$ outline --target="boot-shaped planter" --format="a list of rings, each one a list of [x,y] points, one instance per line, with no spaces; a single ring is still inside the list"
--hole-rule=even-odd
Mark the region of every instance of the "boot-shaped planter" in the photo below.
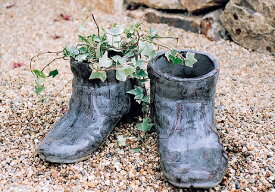
[[[71,61],[71,69],[74,76],[72,86],[72,95],[70,101],[70,105],[69,112],[64,115],[53,127],[40,144],[38,148],[38,153],[40,158],[46,161],[61,163],[71,163],[80,161],[89,158],[94,150],[96,150],[120,120],[124,117],[129,115],[130,110],[134,111],[135,110],[140,111],[130,95],[126,93],[134,87],[133,83],[129,78],[125,82],[117,81],[115,75],[115,71],[107,71],[107,79],[103,82],[97,79],[89,80],[91,70],[88,63],[82,63],[75,61]]]
[[[148,65],[148,71],[151,82],[151,114],[158,132],[158,142],[161,159],[161,165],[165,176],[170,183],[178,187],[191,188],[189,187],[202,188],[209,188],[218,185],[222,179],[227,167],[227,158],[224,152],[217,133],[214,114],[214,106],[215,88],[219,72],[219,66],[216,60],[211,56],[205,53],[189,50],[191,52],[196,52],[195,57],[198,61],[192,68],[182,65],[178,65],[174,66],[168,62],[163,53],[158,54]],[[188,50],[182,50],[180,54],[184,55]]]

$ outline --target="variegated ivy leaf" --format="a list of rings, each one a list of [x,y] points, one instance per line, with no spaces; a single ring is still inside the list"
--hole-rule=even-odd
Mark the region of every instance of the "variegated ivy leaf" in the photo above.
[[[108,34],[106,34],[108,44],[115,47],[115,48],[119,49],[119,45],[121,40],[120,36],[115,36]]]
[[[66,52],[65,56],[69,56],[74,58],[76,56],[79,54],[79,50],[74,46],[70,47],[72,48],[66,48],[65,47],[64,52]]]
[[[117,68],[116,69],[116,79],[120,81],[126,81],[126,80],[128,76],[132,76],[135,71],[135,68],[132,66],[128,65],[124,65],[124,66]]]
[[[131,62],[133,63],[136,68],[145,69],[146,67],[144,64],[145,61],[141,59],[132,58]]]
[[[150,28],[148,32],[150,37],[153,38],[157,37],[158,33],[159,32],[155,29]]]
[[[145,42],[141,41],[139,41],[139,51],[141,54],[141,55],[146,57],[150,59],[152,59],[156,54],[156,46],[152,43]]]
[[[124,70],[119,68],[117,68],[116,71],[116,79],[120,81],[126,81],[127,77],[127,76]]]
[[[135,71],[135,68],[133,66],[129,65],[126,65],[122,66],[122,68],[125,72],[127,76],[132,76]]]
[[[118,145],[121,146],[125,146],[126,144],[126,137],[125,139],[123,135],[118,135],[120,136],[117,136]]]
[[[189,67],[193,67],[193,66],[197,61],[194,56],[195,56],[195,53],[187,52],[186,54],[185,65]]]
[[[112,60],[116,62],[116,63],[123,64],[127,62],[127,58],[126,57],[122,57],[118,55],[116,55],[112,57]]]
[[[36,79],[36,83],[37,87],[39,87],[43,86],[43,84],[45,80],[45,78],[39,77]]]
[[[108,53],[106,50],[104,54],[100,59],[99,57],[99,61],[98,66],[100,67],[107,68],[111,66],[112,66],[112,61],[109,57],[108,59]]]
[[[75,57],[75,60],[79,61],[77,62],[82,62],[83,61],[88,59],[86,58],[90,55],[87,53],[83,53],[85,54],[80,54]]]
[[[106,72],[104,71],[99,71],[97,72],[92,72],[89,78],[90,79],[99,79],[103,82],[106,80],[107,76],[106,77]]]
[[[106,30],[108,34],[115,36],[119,35],[123,33],[124,29],[121,25],[116,25],[114,26],[110,29],[108,29]]]

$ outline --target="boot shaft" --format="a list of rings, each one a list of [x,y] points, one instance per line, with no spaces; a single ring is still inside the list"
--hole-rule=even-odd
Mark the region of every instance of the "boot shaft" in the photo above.
[[[151,95],[157,95],[160,97],[174,100],[197,101],[214,101],[215,89],[219,73],[219,66],[216,60],[212,56],[205,53],[200,52],[196,51],[191,51],[195,53],[195,57],[198,62],[191,68],[184,65],[177,65],[175,66],[165,58],[164,53],[161,53],[152,60],[150,62],[148,66],[148,73],[151,80]],[[184,57],[188,50],[181,50],[180,52]]]
[[[86,102],[85,106],[97,111],[99,114],[107,116],[123,115],[129,112],[132,101],[131,96],[126,92],[133,88],[133,84],[129,78],[124,82],[116,80],[115,74],[115,70],[106,71],[107,79],[103,82],[99,79],[89,79],[92,72],[92,70],[89,65],[92,63],[80,62],[73,60],[70,61],[71,66],[71,70],[74,76],[72,83],[72,96],[70,102],[70,109],[77,99],[82,102]],[[84,110],[89,110],[88,108]]]

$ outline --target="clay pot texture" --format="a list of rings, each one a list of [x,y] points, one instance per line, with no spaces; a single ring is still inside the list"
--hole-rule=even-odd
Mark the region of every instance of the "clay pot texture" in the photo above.
[[[225,173],[228,162],[218,135],[216,131],[216,126],[214,112],[214,107],[215,89],[219,73],[219,66],[217,60],[210,55],[202,52],[189,50],[178,50],[183,56],[188,51],[195,53],[195,58],[199,61],[191,68],[181,64],[175,66],[166,59],[163,52],[158,54],[155,58],[150,61],[148,67],[148,73],[151,80],[151,113],[154,124],[158,132],[158,145],[161,158],[161,164],[164,174],[169,182],[177,187],[192,188],[190,187],[201,188],[209,188],[218,185]]]
[[[115,77],[115,71],[107,71],[107,78],[104,83],[101,80],[97,79],[90,80],[89,78],[92,71],[88,63],[71,60],[71,70],[74,76],[72,83],[72,95],[70,101],[69,111],[56,123],[39,145],[38,150],[39,157],[44,160],[47,161],[59,163],[74,163],[89,158],[92,154],[101,144],[113,129],[118,122],[122,120],[122,118],[132,116],[129,112],[136,112],[141,110],[139,106],[133,101],[133,97],[126,92],[134,88],[133,80],[127,79],[125,82],[117,81]]]

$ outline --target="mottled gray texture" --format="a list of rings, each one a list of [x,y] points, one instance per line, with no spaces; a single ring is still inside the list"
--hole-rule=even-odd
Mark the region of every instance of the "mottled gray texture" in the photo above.
[[[151,82],[151,114],[158,132],[158,140],[159,150],[161,157],[161,164],[164,174],[170,183],[179,187],[184,187],[209,188],[217,185],[222,179],[227,167],[227,158],[224,152],[217,133],[214,114],[214,106],[215,88],[219,72],[219,66],[216,60],[208,54],[195,51],[190,51],[196,53],[195,58],[199,61],[191,68],[181,65],[174,66],[166,60],[163,53],[158,54],[158,56],[151,60],[148,66],[148,71]],[[186,50],[181,50],[182,54],[186,53]]]
[[[91,70],[88,63],[80,63],[75,61],[71,61],[71,69],[74,76],[72,86],[73,89],[70,104],[69,112],[64,115],[53,127],[40,144],[38,150],[40,158],[47,161],[61,163],[71,163],[83,160],[89,158],[94,150],[96,150],[120,120],[127,114],[127,118],[131,109],[136,112],[141,110],[133,101],[133,97],[126,93],[126,92],[133,88],[133,83],[129,78],[124,82],[117,81],[115,77],[115,71],[108,71],[105,83],[100,80],[89,80]]]

